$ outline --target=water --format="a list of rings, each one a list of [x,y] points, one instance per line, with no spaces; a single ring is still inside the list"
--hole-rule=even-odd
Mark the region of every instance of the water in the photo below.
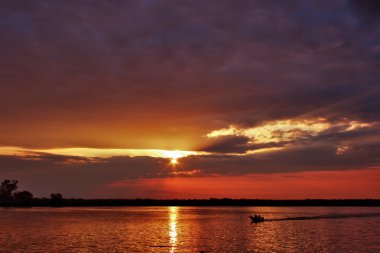
[[[380,252],[380,208],[356,207],[105,207],[87,208],[0,208],[0,252],[198,252],[202,251],[207,252]],[[256,224],[250,222],[249,215],[256,213],[264,215],[268,221]]]

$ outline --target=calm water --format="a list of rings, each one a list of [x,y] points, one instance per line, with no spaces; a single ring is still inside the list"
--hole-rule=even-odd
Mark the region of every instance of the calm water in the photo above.
[[[30,208],[24,209],[0,208],[0,252],[198,252],[202,251],[207,252],[380,252],[380,208],[345,207],[194,207],[104,207],[100,208]],[[260,213],[272,221],[256,224],[250,223],[249,214]]]

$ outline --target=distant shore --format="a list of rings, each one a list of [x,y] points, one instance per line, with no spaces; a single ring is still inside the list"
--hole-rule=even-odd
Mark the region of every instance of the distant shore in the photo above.
[[[53,201],[47,198],[34,198],[33,200],[27,203],[13,202],[0,202],[0,207],[70,207],[93,206],[368,206],[380,206],[380,199],[314,199],[292,200],[253,199],[233,199],[225,198],[219,199],[215,198],[207,199],[170,199],[166,200],[156,199],[62,199],[58,201]]]

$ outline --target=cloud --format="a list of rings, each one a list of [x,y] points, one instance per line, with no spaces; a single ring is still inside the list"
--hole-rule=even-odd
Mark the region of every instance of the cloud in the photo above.
[[[291,119],[265,122],[260,125],[252,127],[240,127],[231,125],[227,128],[224,128],[211,131],[206,136],[211,144],[201,149],[205,151],[217,153],[251,153],[257,151],[269,151],[273,148],[279,148],[300,147],[312,144],[325,145],[340,145],[349,143],[364,142],[369,142],[368,137],[380,136],[379,123],[368,123],[359,121],[344,119],[333,121],[321,118],[315,119]]]
[[[164,177],[160,174],[166,175],[170,173],[168,170],[168,159],[145,157],[123,157],[101,158],[90,158],[68,156],[44,155],[41,154],[38,160],[32,160],[17,156],[0,156],[0,173],[3,178],[17,178],[23,185],[23,187],[28,188],[39,195],[60,191],[71,196],[81,196],[89,191],[93,191],[113,181],[126,179],[153,178]]]
[[[232,135],[245,136],[250,139],[257,143],[261,143],[276,142],[293,140],[298,138],[302,138],[306,136],[311,136],[316,135],[330,127],[329,123],[324,119],[308,120],[281,120],[275,121],[265,122],[261,125],[250,128],[244,128],[240,129],[233,126],[223,129],[215,130],[207,134],[207,137],[214,138],[219,136]]]
[[[263,122],[303,116],[332,118],[341,117],[370,122],[379,120],[379,69],[378,31],[367,32],[355,24],[356,15],[346,1],[302,1],[271,3],[264,1],[209,1],[200,3],[155,1],[90,1],[58,1],[51,3],[25,1],[8,1],[0,4],[1,15],[0,62],[1,70],[0,116],[3,123],[0,127],[1,145],[49,148],[74,146],[120,148],[193,149],[201,144],[202,135],[213,129],[219,129],[231,124],[252,126]]]
[[[380,161],[376,154],[379,150],[379,142],[350,146],[350,148],[343,153],[336,154],[340,146],[330,145],[313,145],[293,147],[282,149],[278,151],[259,153],[251,155],[239,156],[218,154],[220,155],[198,156],[192,156],[182,159],[181,162],[185,169],[195,168],[201,170],[203,175],[245,175],[251,173],[273,173],[286,172],[309,171],[341,170],[367,168],[372,166],[376,166]]]
[[[32,156],[36,156],[37,157],[44,154],[58,155],[69,156],[74,156],[90,158],[107,158],[121,156],[133,157],[138,156],[144,156],[166,158],[179,158],[191,155],[194,155],[200,153],[195,151],[171,150],[145,149],[129,149],[89,148],[78,147],[74,148],[62,148],[40,149],[34,149],[18,147],[0,147],[0,155]]]
[[[288,143],[284,141],[278,142],[268,142],[255,144],[250,141],[250,138],[243,136],[226,135],[218,138],[213,139],[210,143],[199,150],[207,152],[202,154],[207,156],[207,153],[221,153],[238,154],[242,154],[260,152],[267,152],[273,150],[277,150],[275,149],[283,147]]]
[[[378,1],[374,0],[350,0],[348,1],[349,7],[351,7],[353,12],[357,14],[360,18],[367,22],[379,22],[380,20],[380,5]]]
[[[218,139],[218,141],[203,148],[202,149],[202,150],[207,152],[226,153],[245,153],[248,149],[248,144],[249,138],[244,136],[234,136],[232,135],[228,136],[228,135],[222,137]]]
[[[3,178],[17,178],[22,184],[25,189],[29,189],[38,196],[43,196],[52,192],[61,192],[68,196],[104,196],[106,188],[114,182],[127,182],[121,185],[123,189],[130,189],[131,185],[125,188],[125,184],[132,181],[163,179],[159,182],[176,178],[195,178],[212,177],[216,178],[228,176],[247,176],[251,174],[257,174],[262,176],[279,173],[294,173],[312,171],[344,171],[352,169],[359,170],[378,166],[380,159],[378,155],[380,148],[379,142],[375,142],[344,146],[340,146],[316,144],[301,146],[289,147],[276,151],[242,155],[224,154],[220,152],[212,155],[194,155],[178,159],[179,164],[172,166],[168,158],[140,157],[127,157],[123,156],[104,158],[90,158],[58,155],[40,154],[36,156],[0,156],[0,173]],[[135,192],[137,188],[127,193]],[[156,186],[158,190],[162,186]]]

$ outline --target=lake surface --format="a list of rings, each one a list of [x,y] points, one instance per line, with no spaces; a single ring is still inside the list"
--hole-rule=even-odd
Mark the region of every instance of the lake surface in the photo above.
[[[0,252],[198,252],[202,251],[207,252],[380,252],[380,208],[356,207],[83,207],[78,208],[0,208]],[[263,214],[268,221],[256,224],[250,222],[249,215],[256,213]]]

